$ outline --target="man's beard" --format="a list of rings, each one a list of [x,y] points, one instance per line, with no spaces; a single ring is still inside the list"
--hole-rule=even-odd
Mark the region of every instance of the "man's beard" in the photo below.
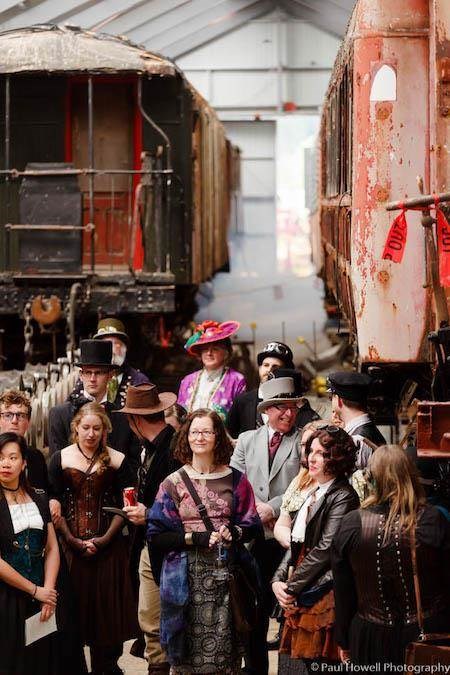
[[[119,367],[122,366],[125,360],[126,356],[126,350],[125,350],[120,354],[113,354],[112,359],[112,364],[119,366]]]

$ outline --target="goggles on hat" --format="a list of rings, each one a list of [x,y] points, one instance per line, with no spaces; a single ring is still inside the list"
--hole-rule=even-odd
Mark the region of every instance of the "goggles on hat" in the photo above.
[[[290,356],[290,350],[288,350],[288,348],[281,344],[277,342],[271,342],[267,344],[266,344],[262,351],[262,353],[267,352],[272,352],[280,354],[282,356],[287,357],[285,356]]]

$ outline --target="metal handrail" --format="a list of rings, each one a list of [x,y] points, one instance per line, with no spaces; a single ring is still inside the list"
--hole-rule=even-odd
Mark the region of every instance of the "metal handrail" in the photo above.
[[[38,170],[28,170],[20,171],[14,168],[7,170],[0,170],[0,175],[12,176],[13,178],[25,176],[55,176],[78,175],[90,175],[88,174],[105,175],[137,175],[160,174],[172,174],[174,173],[173,169],[149,170],[143,170],[105,169],[88,169],[90,168],[74,169]]]

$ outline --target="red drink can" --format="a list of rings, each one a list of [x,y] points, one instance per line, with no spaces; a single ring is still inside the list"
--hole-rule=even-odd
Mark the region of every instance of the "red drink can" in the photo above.
[[[136,493],[135,488],[131,487],[128,487],[123,489],[123,498],[124,506],[136,506],[137,504]]]

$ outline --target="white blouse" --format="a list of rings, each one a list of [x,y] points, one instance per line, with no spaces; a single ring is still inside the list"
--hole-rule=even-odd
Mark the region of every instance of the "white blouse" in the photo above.
[[[300,543],[304,543],[307,522],[308,510],[314,497],[314,502],[320,500],[328,490],[334,481],[334,478],[329,481],[313,488],[308,494],[299,511],[294,524],[291,535],[292,540]]]
[[[44,526],[43,520],[35,501],[22,504],[14,504],[9,506],[14,531],[15,535],[29,528],[34,529],[43,530]]]

